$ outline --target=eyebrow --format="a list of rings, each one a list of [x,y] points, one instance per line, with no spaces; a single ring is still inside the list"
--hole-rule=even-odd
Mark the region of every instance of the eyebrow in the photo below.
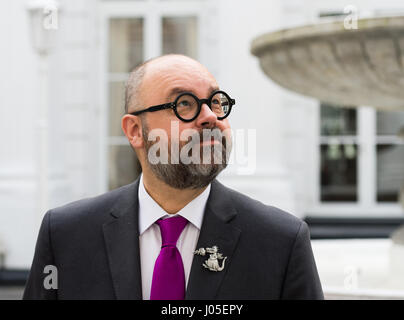
[[[176,87],[169,91],[168,98],[172,98],[173,96],[177,97],[180,94],[185,93],[183,92],[188,92],[192,93],[197,96],[197,94],[192,89],[188,89],[181,87]],[[219,90],[219,87],[215,87],[217,86],[213,87],[210,87],[209,92],[209,94],[211,94],[215,91]]]

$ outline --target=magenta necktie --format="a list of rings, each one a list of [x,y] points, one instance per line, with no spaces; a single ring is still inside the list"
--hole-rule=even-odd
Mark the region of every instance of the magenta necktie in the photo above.
[[[160,228],[162,240],[162,245],[160,253],[156,260],[153,273],[150,300],[183,300],[185,297],[185,276],[183,262],[179,251],[176,245],[178,238],[185,227],[188,221],[184,218],[180,216],[176,216],[171,218],[157,220],[157,223]]]

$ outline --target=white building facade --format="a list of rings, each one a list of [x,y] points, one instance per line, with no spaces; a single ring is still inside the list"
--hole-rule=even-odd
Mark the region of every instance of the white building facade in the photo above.
[[[250,54],[250,41],[258,35],[283,28],[320,21],[320,17],[344,11],[347,3],[340,1],[181,0],[73,0],[61,0],[54,46],[49,56],[49,106],[46,126],[47,132],[48,167],[45,188],[39,188],[41,146],[38,141],[38,128],[44,125],[37,114],[40,107],[39,58],[31,46],[31,37],[26,0],[17,0],[0,3],[1,39],[0,68],[3,72],[0,88],[0,247],[5,253],[5,268],[28,269],[31,264],[40,221],[45,212],[41,208],[39,192],[46,192],[48,209],[76,200],[97,195],[132,181],[140,173],[134,154],[120,129],[120,118],[123,114],[123,87],[130,70],[144,60],[167,53],[183,53],[195,58],[208,67],[221,86],[237,102],[229,118],[234,131],[241,129],[246,141],[249,129],[255,132],[256,140],[252,141],[253,157],[231,166],[218,178],[229,186],[271,205],[277,206],[298,216],[363,216],[403,217],[403,211],[394,197],[395,185],[384,199],[378,176],[382,169],[379,162],[392,161],[397,171],[394,176],[404,173],[397,160],[404,154],[402,142],[391,132],[384,133],[382,129],[392,124],[398,128],[404,123],[401,113],[391,119],[367,107],[359,109],[353,115],[342,112],[335,115],[318,101],[283,90],[269,80],[259,67],[258,59]],[[350,1],[361,13],[380,14],[404,11],[404,2],[388,1]],[[328,175],[323,172],[326,155],[334,162],[337,152],[346,154],[345,164],[355,162],[354,168]],[[378,152],[378,145],[392,145],[393,155]],[[333,185],[334,177],[348,171],[348,178]],[[240,175],[240,169],[249,166],[254,170]],[[349,119],[354,118],[355,125],[349,126]],[[329,128],[338,130],[330,134]],[[396,118],[403,120],[394,124]],[[330,164],[343,165],[337,161]]]

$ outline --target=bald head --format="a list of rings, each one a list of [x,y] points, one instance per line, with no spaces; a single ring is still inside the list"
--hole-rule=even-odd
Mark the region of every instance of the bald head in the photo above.
[[[151,59],[144,62],[136,67],[131,71],[125,87],[125,113],[128,113],[136,111],[141,108],[142,108],[142,104],[140,96],[141,84],[143,80],[146,71],[146,67],[148,63],[149,63],[154,59]]]
[[[148,60],[138,66],[131,72],[126,85],[125,96],[125,113],[130,113],[147,107],[147,100],[154,94],[154,90],[159,86],[161,91],[161,84],[168,83],[176,77],[183,74],[185,79],[191,76],[198,79],[207,79],[216,83],[213,76],[210,73],[201,63],[187,56],[176,54],[169,54]]]

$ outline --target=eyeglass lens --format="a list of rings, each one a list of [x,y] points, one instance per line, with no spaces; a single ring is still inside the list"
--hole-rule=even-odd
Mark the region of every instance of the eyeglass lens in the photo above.
[[[176,107],[178,115],[182,118],[187,120],[195,117],[198,112],[198,103],[196,99],[191,95],[186,94],[180,97],[177,102]],[[219,117],[223,117],[227,115],[230,109],[230,102],[226,96],[222,93],[217,93],[212,97],[211,102],[211,110]]]

